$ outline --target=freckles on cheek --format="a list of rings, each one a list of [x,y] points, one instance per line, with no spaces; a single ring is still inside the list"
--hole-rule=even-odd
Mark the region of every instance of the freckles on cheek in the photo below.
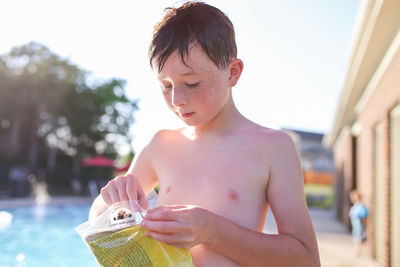
[[[212,79],[210,85],[208,86],[209,90],[208,89],[208,94],[212,96],[218,96],[218,98],[219,98],[226,94],[226,90],[229,86],[219,79],[215,79]]]
[[[193,98],[195,98],[197,103],[204,104],[208,102],[209,96],[210,95],[208,91],[206,90],[200,90],[194,93],[193,94]]]
[[[215,83],[214,80],[212,80],[204,84],[204,86],[193,92],[193,97],[195,97],[199,103],[208,103],[213,100],[213,96],[217,93],[218,84]]]

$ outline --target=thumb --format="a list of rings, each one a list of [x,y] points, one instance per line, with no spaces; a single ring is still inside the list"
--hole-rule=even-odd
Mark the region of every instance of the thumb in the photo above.
[[[147,199],[144,193],[144,192],[140,186],[138,188],[138,202],[141,207],[145,210],[149,207],[149,204]]]

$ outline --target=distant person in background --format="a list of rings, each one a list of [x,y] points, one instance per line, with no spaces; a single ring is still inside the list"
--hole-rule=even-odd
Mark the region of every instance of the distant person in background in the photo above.
[[[46,178],[46,174],[45,170],[41,169],[40,168],[37,174],[38,175],[33,174],[29,174],[27,178],[27,179],[31,186],[33,195],[35,198],[36,205],[40,206],[45,205],[49,202],[51,198],[48,192],[47,187]]]
[[[349,212],[349,215],[352,227],[352,231],[353,239],[355,247],[355,252],[357,256],[361,256],[363,248],[363,244],[365,243],[366,239],[366,234],[365,230],[366,226],[366,219],[368,215],[368,210],[361,200],[362,196],[357,190],[352,190],[349,195],[352,204],[353,204]]]

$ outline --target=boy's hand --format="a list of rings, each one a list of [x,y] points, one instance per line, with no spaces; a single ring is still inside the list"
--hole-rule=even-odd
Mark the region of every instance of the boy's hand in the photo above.
[[[146,235],[157,240],[167,243],[167,244],[183,248],[190,248],[198,244],[207,242],[211,238],[210,229],[207,228],[208,222],[211,218],[213,214],[206,210],[197,206],[162,206],[147,211],[147,214],[144,218],[142,225],[144,228],[149,230]]]
[[[138,200],[140,205],[144,208],[148,207],[144,192],[138,182],[136,178],[131,174],[126,174],[128,175],[119,176],[108,182],[106,186],[101,189],[101,194],[104,201],[107,205],[110,205],[117,202],[132,200]]]

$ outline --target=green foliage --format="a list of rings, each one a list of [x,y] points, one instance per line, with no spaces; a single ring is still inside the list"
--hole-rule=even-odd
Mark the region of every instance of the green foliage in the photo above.
[[[331,208],[333,204],[334,194],[333,187],[331,186],[326,185],[310,184],[306,184],[304,188],[307,203],[308,207],[318,208],[322,208],[326,209]]]
[[[96,81],[89,84],[88,79],[89,73],[52,52],[46,47],[40,44],[32,42],[20,47],[15,47],[7,54],[0,56],[0,134],[1,140],[0,157],[11,154],[14,159],[23,162],[34,162],[38,159],[52,147],[72,157],[80,158],[84,155],[102,154],[113,157],[116,155],[118,146],[130,146],[131,137],[129,133],[130,126],[134,121],[133,113],[137,108],[136,102],[127,98],[124,91],[125,80],[113,78],[105,81]]]
[[[159,183],[155,186],[154,190],[158,195],[159,192]]]

